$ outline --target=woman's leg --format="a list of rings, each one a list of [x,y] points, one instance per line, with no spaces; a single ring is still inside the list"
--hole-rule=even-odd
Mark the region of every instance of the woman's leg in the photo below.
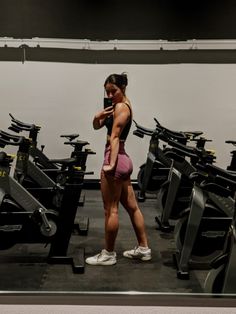
[[[114,176],[105,175],[103,171],[101,173],[101,189],[104,207],[105,219],[105,249],[109,252],[114,251],[115,242],[119,228],[118,209],[119,202],[122,188],[122,181],[113,177]]]
[[[139,246],[144,247],[148,247],[147,235],[146,234],[144,220],[143,216],[139,207],[138,206],[134,191],[131,183],[130,178],[124,181],[123,181],[121,194],[120,197],[120,201],[121,203],[127,211],[129,215],[136,235]]]

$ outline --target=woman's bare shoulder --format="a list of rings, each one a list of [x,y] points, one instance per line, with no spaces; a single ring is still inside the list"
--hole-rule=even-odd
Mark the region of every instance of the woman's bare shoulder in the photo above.
[[[120,102],[115,105],[115,110],[121,111],[122,110],[129,111],[133,110],[132,109],[131,105],[129,101],[124,101],[126,102]]]

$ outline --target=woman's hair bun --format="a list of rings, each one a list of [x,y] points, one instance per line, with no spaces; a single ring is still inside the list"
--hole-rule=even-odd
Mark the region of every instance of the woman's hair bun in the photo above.
[[[113,74],[109,75],[105,81],[104,86],[108,83],[111,83],[116,85],[120,88],[123,88],[127,86],[128,85],[128,81],[127,74],[124,72],[120,74]]]
[[[128,80],[127,75],[124,71],[123,73],[121,73],[123,84],[125,86],[129,85],[128,84]]]

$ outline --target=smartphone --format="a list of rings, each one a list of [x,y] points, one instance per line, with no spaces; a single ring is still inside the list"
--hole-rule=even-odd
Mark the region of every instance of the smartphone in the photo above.
[[[110,98],[104,98],[104,109],[110,106],[112,106],[112,99]]]

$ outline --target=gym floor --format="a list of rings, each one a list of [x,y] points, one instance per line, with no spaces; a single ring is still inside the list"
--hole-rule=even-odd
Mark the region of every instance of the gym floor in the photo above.
[[[176,271],[173,263],[172,254],[175,247],[172,234],[163,234],[156,229],[155,217],[157,213],[156,208],[156,201],[154,195],[148,195],[150,196],[145,203],[140,203],[140,207],[144,215],[150,246],[152,249],[153,257],[151,261],[147,262],[141,262],[124,258],[121,253],[125,250],[132,248],[137,244],[132,227],[128,215],[121,206],[119,211],[120,223],[120,227],[116,246],[116,250],[118,258],[117,264],[113,266],[92,266],[86,265],[85,270],[83,274],[74,274],[70,265],[57,265],[47,264],[46,259],[49,248],[41,244],[18,244],[7,250],[1,251],[0,262],[0,290],[5,291],[95,291],[103,292],[120,291],[160,292],[165,293],[202,293],[204,281],[207,271],[191,271],[189,280],[181,280],[176,278]],[[85,190],[85,203],[83,207],[79,207],[78,216],[83,217],[89,217],[89,230],[87,235],[82,235],[74,234],[71,239],[71,252],[76,253],[80,247],[84,248],[86,257],[98,253],[103,247],[103,243],[104,233],[103,229],[104,223],[102,202],[99,190]]]

